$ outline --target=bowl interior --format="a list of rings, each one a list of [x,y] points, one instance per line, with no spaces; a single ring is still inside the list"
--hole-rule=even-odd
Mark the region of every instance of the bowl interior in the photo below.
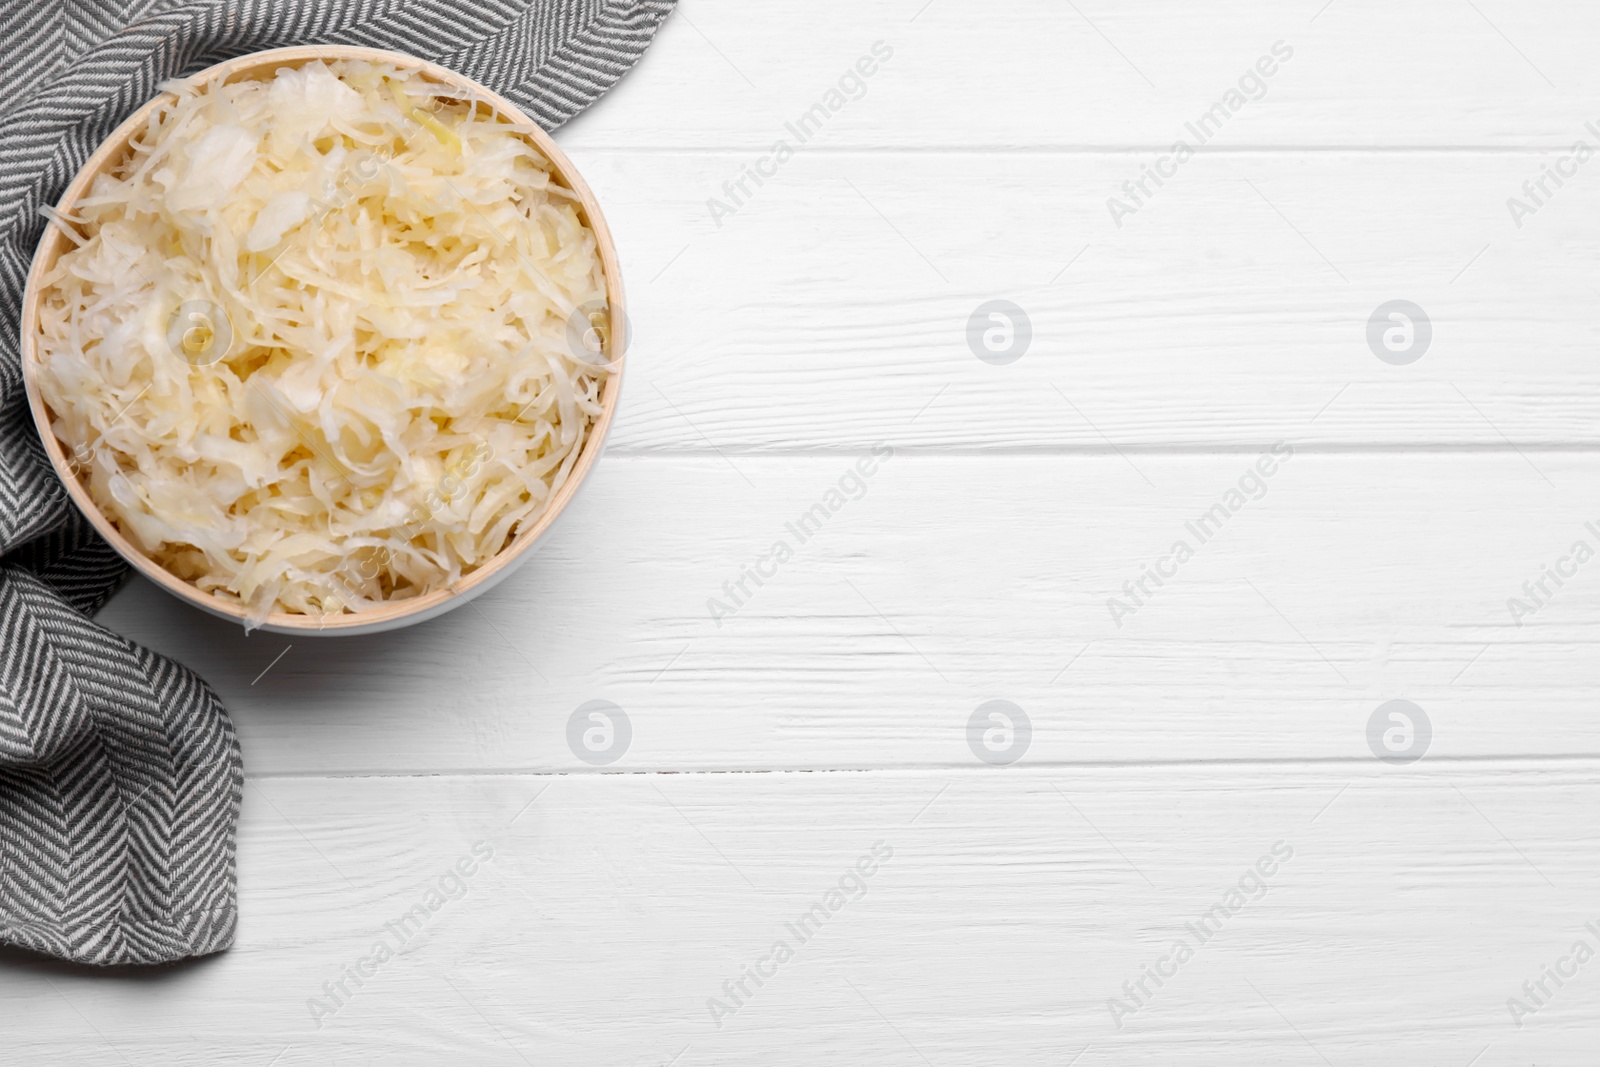
[[[490,560],[448,588],[362,612],[320,616],[273,612],[261,626],[276,632],[338,634],[383,630],[436,615],[454,602],[464,601],[493,582],[551,526],[585,479],[603,447],[620,395],[627,325],[621,277],[611,236],[595,197],[560,149],[515,105],[473,81],[428,61],[387,50],[341,46],[304,46],[252,53],[210,67],[190,79],[205,83],[267,78],[279,69],[321,60],[358,59],[395,64],[448,87],[474,90],[479,100],[509,121],[535,128],[524,135],[548,158],[559,181],[577,195],[583,219],[595,235],[605,279],[610,321],[605,333],[603,358],[612,369],[601,388],[602,408],[567,479],[543,513]],[[143,575],[180,598],[215,615],[245,623],[250,613],[242,606],[207,593],[166,570],[131,543],[99,509],[75,474],[51,428],[51,415],[38,386],[38,359],[34,339],[38,325],[39,283],[72,243],[53,223],[46,226],[31,267],[24,294],[20,334],[21,363],[29,404],[46,452],[74,502],[104,538]],[[97,174],[117,164],[127,153],[129,140],[161,100],[159,96],[136,110],[90,157],[68,185],[56,208],[69,215]]]

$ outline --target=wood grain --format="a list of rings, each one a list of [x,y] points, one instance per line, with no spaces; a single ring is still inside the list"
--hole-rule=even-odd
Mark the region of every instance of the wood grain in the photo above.
[[[12,956],[0,975],[9,1049],[28,1062],[60,1062],[69,1031],[73,1062],[203,1064],[441,1063],[700,1064],[859,1062],[958,1064],[1079,1064],[1428,1063],[1485,1064],[1584,1063],[1600,1013],[1591,963],[1518,1030],[1505,1002],[1588,931],[1600,879],[1594,826],[1561,815],[1597,805],[1596,764],[1383,767],[1371,762],[1346,767],[997,769],[927,773],[258,779],[248,785],[240,855],[245,919],[237,948],[202,964],[149,977],[91,975]],[[1206,942],[1119,1030],[1107,1005],[1220,902],[1276,843],[1291,853]],[[403,941],[387,930],[482,840],[494,854]],[[781,940],[796,954],[717,1027],[706,1004]],[[877,844],[892,852],[803,944],[788,930]],[[316,1022],[307,1002],[382,941],[402,949]]]
[[[1028,760],[1049,763],[1366,758],[1365,722],[1381,701],[1408,697],[1434,717],[1433,756],[1600,756],[1591,696],[1600,679],[1593,621],[1600,606],[1600,563],[1589,563],[1532,614],[1514,620],[1506,604],[1583,537],[1595,548],[1600,460],[1588,454],[1295,454],[1203,545],[1189,525],[1226,498],[1258,460],[1254,452],[1218,455],[893,457],[804,544],[790,527],[853,469],[853,457],[721,458],[608,456],[547,547],[474,607],[403,634],[320,642],[245,635],[136,584],[101,616],[109,626],[187,663],[215,685],[239,723],[250,768],[261,773],[589,769],[566,746],[567,716],[588,699],[613,700],[633,719],[633,745],[616,769],[853,769],[969,765],[963,725],[977,704],[1000,697],[1022,705],[1036,725]],[[1106,602],[1169,553],[1176,539],[1189,540],[1195,556],[1133,612],[1114,620]],[[795,553],[738,608],[723,588],[782,538]],[[716,621],[706,601],[715,596],[736,611]]]
[[[814,105],[880,39],[895,53],[828,125],[822,142],[833,147],[998,149],[1167,146],[1281,39],[1295,52],[1268,81],[1266,96],[1246,103],[1224,127],[1225,144],[1295,149],[1420,147],[1565,147],[1595,113],[1597,81],[1589,54],[1593,11],[1580,0],[1549,0],[1520,6],[1501,0],[1417,0],[1400,6],[1376,0],[1300,0],[1283,5],[1234,0],[1199,5],[1170,0],[1120,4],[1107,0],[1009,0],[1002,14],[979,0],[830,0],[749,19],[741,6],[702,1],[685,4],[632,76],[563,133],[574,146],[764,148],[783,133],[783,125]]]
[[[1210,449],[1289,439],[1344,448],[1590,446],[1600,443],[1600,382],[1591,356],[1600,338],[1600,175],[1570,183],[1518,229],[1505,204],[1545,161],[1538,153],[1249,153],[1198,156],[1118,229],[1105,203],[1148,160],[1144,154],[848,153],[797,156],[718,229],[705,204],[740,167],[742,154],[575,152],[622,238],[637,340],[613,448],[731,453],[854,450],[885,436],[926,451],[1103,451],[1118,447]],[[1032,321],[1032,346],[1007,367],[980,362],[967,343],[967,321],[981,303],[1001,297],[1020,305]],[[1418,303],[1431,320],[1432,342],[1419,360],[1403,367],[1381,362],[1367,344],[1367,323],[1380,305],[1397,298]]]

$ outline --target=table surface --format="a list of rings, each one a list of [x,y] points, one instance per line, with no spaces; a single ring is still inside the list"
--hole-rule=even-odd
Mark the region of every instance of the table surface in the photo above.
[[[1592,58],[1600,11],[1577,0],[1298,0],[1291,4],[1083,0],[845,0],[763,7],[685,0],[635,73],[558,137],[602,199],[623,254],[635,332],[619,423],[594,477],[535,559],[471,607],[405,632],[342,640],[244,636],[135,581],[102,613],[104,623],[192,666],[221,693],[241,733],[248,773],[239,838],[241,925],[231,952],[182,967],[102,976],[12,953],[0,973],[5,1043],[19,1062],[105,1064],[1081,1064],[1572,1064],[1591,1062],[1600,1020],[1600,782],[1599,509],[1600,86]]]

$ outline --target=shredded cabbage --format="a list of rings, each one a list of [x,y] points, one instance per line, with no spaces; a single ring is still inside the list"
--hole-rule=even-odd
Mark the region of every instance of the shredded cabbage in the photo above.
[[[41,281],[38,336],[39,382],[57,436],[94,501],[135,545],[176,576],[246,607],[255,622],[274,611],[305,614],[356,612],[445,588],[488,561],[540,514],[569,475],[601,406],[606,288],[595,237],[545,157],[513,126],[468,96],[386,64],[345,61],[280,69],[269,80],[214,84],[172,83],[118,167],[97,177],[71,218],[51,217],[76,243]]]

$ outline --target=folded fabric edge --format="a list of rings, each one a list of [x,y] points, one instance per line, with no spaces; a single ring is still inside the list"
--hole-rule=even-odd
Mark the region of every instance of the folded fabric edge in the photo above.
[[[95,967],[130,966],[155,966],[210,955],[230,948],[235,940],[238,920],[237,903],[229,903],[213,909],[160,918],[116,918],[104,923],[75,924],[72,937],[54,924],[28,922],[0,925],[0,943],[60,960]]]

